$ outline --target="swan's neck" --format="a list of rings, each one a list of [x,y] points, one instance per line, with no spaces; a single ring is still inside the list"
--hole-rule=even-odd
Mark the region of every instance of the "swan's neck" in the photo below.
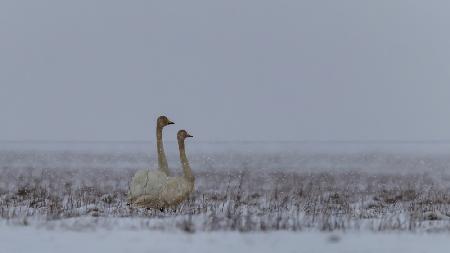
[[[164,128],[158,125],[157,126],[156,132],[157,138],[157,144],[158,162],[159,170],[163,172],[167,175],[169,175],[168,165],[164,150],[162,136],[162,129]]]
[[[180,154],[180,159],[185,179],[193,183],[195,179],[192,173],[185,151],[185,144],[183,139],[178,139],[179,150]]]

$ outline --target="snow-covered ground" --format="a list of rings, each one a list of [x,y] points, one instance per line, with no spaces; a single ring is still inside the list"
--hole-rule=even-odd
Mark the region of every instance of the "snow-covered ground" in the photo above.
[[[285,232],[255,233],[220,232],[188,234],[181,232],[143,231],[111,230],[99,230],[78,232],[70,231],[39,229],[31,227],[5,226],[0,226],[0,246],[1,252],[14,253],[30,252],[39,253],[59,252],[70,253],[106,252],[110,253],[137,252],[181,252],[185,253],[194,252],[234,253],[245,252],[318,252],[366,253],[395,252],[421,253],[430,252],[447,252],[450,247],[450,234],[440,234],[385,233],[355,233]]]
[[[0,253],[29,252],[175,252],[293,252],[445,252],[450,246],[450,143],[203,143],[188,145],[188,153],[196,178],[196,189],[189,200],[177,209],[164,212],[134,208],[127,205],[128,182],[136,170],[156,167],[153,143],[19,143],[0,143]],[[168,143],[167,148],[170,169],[179,173],[179,162],[174,143]]]

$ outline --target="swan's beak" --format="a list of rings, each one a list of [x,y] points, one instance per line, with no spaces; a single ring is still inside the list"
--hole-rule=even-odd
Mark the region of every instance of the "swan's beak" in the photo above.
[[[175,124],[175,123],[169,120],[168,121],[168,125]]]
[[[195,137],[191,135],[189,133],[186,137]]]

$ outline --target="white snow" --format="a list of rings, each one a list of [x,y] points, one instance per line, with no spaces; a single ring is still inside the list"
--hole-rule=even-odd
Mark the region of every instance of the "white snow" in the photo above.
[[[104,252],[112,253],[117,252],[180,252],[187,253],[212,252],[216,253],[225,252],[229,253],[248,252],[341,252],[345,253],[358,252],[406,252],[410,253],[429,252],[444,252],[450,248],[449,234],[376,233],[365,232],[361,233],[341,233],[297,232],[248,233],[226,232],[200,233],[188,234],[181,232],[166,231],[124,230],[98,230],[77,232],[58,229],[54,230],[42,229],[29,226],[16,226],[0,225],[0,244],[1,251],[10,253],[21,252],[47,253],[54,252],[75,253]]]

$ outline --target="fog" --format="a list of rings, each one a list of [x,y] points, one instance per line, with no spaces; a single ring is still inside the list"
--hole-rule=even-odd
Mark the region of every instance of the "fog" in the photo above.
[[[228,140],[378,140],[450,140],[450,34],[448,30],[450,23],[450,1],[397,1],[269,1],[259,0],[237,1],[43,1],[0,1],[0,140],[153,140],[155,117],[164,113],[177,124],[166,129],[167,139],[174,139],[177,128],[185,128],[200,141]]]

